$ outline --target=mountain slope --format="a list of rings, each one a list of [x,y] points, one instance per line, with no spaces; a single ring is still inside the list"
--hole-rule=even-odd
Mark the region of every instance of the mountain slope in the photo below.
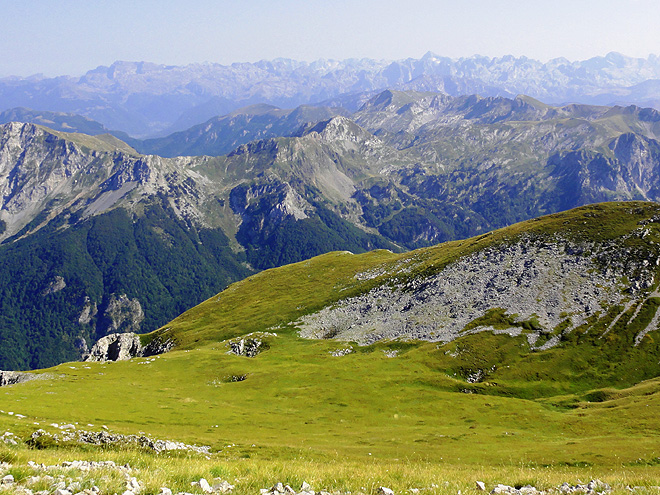
[[[15,369],[37,368],[80,357],[98,338],[115,331],[144,331],[153,329],[229,284],[255,271],[246,261],[259,268],[296,261],[335,249],[351,249],[358,252],[375,247],[393,246],[381,237],[362,231],[310,197],[304,200],[286,181],[313,180],[314,170],[325,171],[323,163],[311,171],[277,165],[260,158],[261,170],[279,170],[271,182],[270,196],[261,199],[258,207],[249,205],[255,197],[242,183],[250,176],[241,153],[216,159],[203,158],[171,159],[141,155],[113,137],[63,133],[30,124],[13,123],[0,127],[1,239],[0,249],[3,311],[0,333],[9,344],[0,353],[2,368]],[[344,194],[348,183],[337,183],[330,169],[317,185],[318,189],[333,194]],[[254,225],[259,215],[266,215],[268,222]],[[299,199],[305,205],[306,213],[294,205]]]
[[[456,241],[402,254],[380,251],[359,255],[336,253],[252,276],[180,317],[159,331],[187,346],[189,341],[222,340],[235,336],[236,331],[247,333],[272,327],[295,327],[302,335],[317,338],[337,338],[365,343],[384,339],[401,338],[448,342],[455,339],[466,330],[490,330],[489,314],[497,326],[528,333],[531,347],[542,337],[589,333],[589,329],[609,325],[614,315],[609,311],[618,306],[639,307],[657,297],[654,292],[658,279],[660,248],[656,246],[660,208],[656,203],[625,202],[597,204],[529,221],[463,241]],[[259,296],[263,304],[279,308],[275,312],[253,306],[252,297],[265,288],[273,292]],[[234,326],[234,318],[244,308],[257,318],[253,324],[246,314],[239,318],[240,330]],[[287,285],[301,292],[278,292],[278,287]],[[645,334],[631,339],[631,346],[641,343]]]
[[[139,151],[146,154],[155,154],[167,157],[187,155],[207,155],[214,156],[227,154],[240,145],[255,140],[291,135],[304,124],[327,119],[337,115],[343,115],[349,113],[340,108],[333,109],[324,107],[301,106],[291,110],[285,110],[269,105],[254,105],[249,107],[237,110],[220,117],[215,117],[204,123],[162,138],[149,139],[133,144]]]
[[[150,330],[223,286],[254,271],[299,261],[336,249],[357,253],[379,248],[401,251],[469,237],[522,220],[592,202],[610,200],[658,200],[660,160],[657,111],[633,107],[549,106],[527,97],[507,98],[455,97],[425,92],[398,92],[389,90],[374,97],[351,117],[338,116],[302,126],[294,135],[246,142],[225,156],[165,158],[141,153],[113,137],[58,132],[30,124],[6,124],[0,128],[0,251],[15,252],[22,263],[39,263],[33,247],[41,243],[53,247],[62,239],[92,231],[98,217],[109,223],[101,236],[122,232],[127,241],[121,249],[100,250],[93,268],[83,268],[85,255],[65,271],[49,266],[49,278],[14,277],[14,287],[7,297],[7,311],[17,315],[27,303],[33,316],[43,314],[39,291],[69,283],[77,272],[89,274],[86,288],[64,290],[65,301],[55,327],[71,337],[62,341],[67,356],[78,355],[74,342],[90,344],[115,328]],[[5,367],[39,366],[30,356],[38,351],[27,344],[29,319],[41,322],[33,330],[42,333],[53,326],[40,316],[12,317],[11,334],[23,350],[20,359]],[[160,268],[165,265],[137,232],[145,226],[161,252],[180,253],[166,274]],[[119,300],[132,315],[123,326],[102,315]],[[128,265],[144,272],[147,282],[132,274],[129,285],[121,285]],[[95,303],[99,316],[80,326],[80,315],[91,311]],[[71,240],[77,252],[90,252],[87,244]],[[206,270],[220,270],[216,281]]]
[[[589,475],[595,470],[640,468],[657,458],[657,415],[660,410],[660,348],[657,342],[659,300],[657,293],[660,249],[659,204],[631,202],[594,205],[522,223],[486,235],[402,254],[380,251],[359,255],[337,252],[259,273],[237,283],[142,339],[170,336],[178,345],[160,356],[113,363],[69,363],[45,371],[45,377],[5,388],[0,407],[15,414],[0,416],[1,424],[28,436],[33,429],[72,420],[96,432],[102,423],[115,432],[140,432],[210,445],[225,457],[258,460],[289,458],[337,463],[337,457],[361,463],[398,459],[408,463],[519,468],[521,461],[543,470],[585,465]],[[396,340],[385,338],[364,346],[341,338],[369,335],[377,313],[408,295],[410,307],[399,312],[409,320]],[[446,317],[458,324],[459,331],[435,335],[413,332],[442,321],[437,310],[438,282],[453,280],[453,288],[475,304],[455,307]],[[546,288],[529,299],[538,315],[513,314],[520,295],[536,279]],[[335,315],[322,339],[301,338],[300,333],[323,312]],[[357,328],[343,334],[341,315],[361,303]],[[240,354],[240,339],[261,351],[251,358]],[[492,283],[480,283],[482,270],[492,270]],[[448,277],[450,271],[461,272],[461,277]]]

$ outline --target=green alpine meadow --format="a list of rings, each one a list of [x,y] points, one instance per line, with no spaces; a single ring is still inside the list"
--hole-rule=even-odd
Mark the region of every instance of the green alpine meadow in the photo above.
[[[115,467],[81,468],[63,461],[112,461],[117,466],[128,466],[142,493],[161,493],[161,486],[177,492],[203,493],[206,480],[225,480],[238,495],[285,484],[298,494],[304,482],[312,491],[375,494],[387,487],[397,493],[473,493],[479,480],[489,492],[499,484],[545,491],[593,482],[592,491],[655,493],[660,482],[658,423],[660,412],[660,344],[657,333],[660,316],[660,204],[634,201],[595,204],[544,216],[473,237],[402,253],[382,249],[360,254],[337,251],[248,276],[150,333],[137,336],[139,345],[119,360],[87,360],[24,373],[0,390],[0,427],[6,439],[0,453],[16,484],[39,491],[39,470],[73,479],[81,489],[96,486],[104,493],[123,492],[126,479]],[[155,448],[158,439],[173,445]]]

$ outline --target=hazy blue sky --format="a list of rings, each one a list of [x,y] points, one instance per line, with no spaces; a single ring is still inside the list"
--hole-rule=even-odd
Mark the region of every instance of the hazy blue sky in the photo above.
[[[227,63],[284,57],[301,60],[358,58],[399,59],[410,57],[418,58],[428,51],[454,58],[479,54],[488,56],[523,55],[545,61],[560,56],[573,60],[581,60],[613,51],[641,57],[660,53],[660,0],[354,0],[189,0],[185,1],[155,0],[0,0],[0,76],[42,73],[49,75],[79,75],[87,70],[119,60],[180,64],[205,61]]]

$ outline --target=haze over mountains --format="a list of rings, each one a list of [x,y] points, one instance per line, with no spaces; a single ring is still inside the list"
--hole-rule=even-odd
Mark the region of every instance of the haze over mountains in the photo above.
[[[428,53],[423,58],[394,61],[364,59],[358,60],[302,62],[286,59],[248,63],[237,63],[227,66],[216,64],[193,64],[185,66],[168,66],[139,62],[116,62],[109,67],[99,67],[80,77],[9,77],[0,79],[0,110],[23,107],[44,111],[71,112],[96,120],[109,129],[125,132],[135,137],[153,137],[183,130],[212,118],[252,104],[269,104],[284,108],[293,108],[303,104],[339,106],[354,112],[373,94],[387,88],[404,90],[439,91],[453,96],[471,94],[514,97],[519,94],[529,95],[551,105],[575,102],[593,104],[633,104],[658,107],[660,99],[660,59],[654,54],[645,59],[629,57],[616,53],[583,61],[555,59],[545,63],[524,57],[507,56],[498,58],[475,56],[456,60]]]

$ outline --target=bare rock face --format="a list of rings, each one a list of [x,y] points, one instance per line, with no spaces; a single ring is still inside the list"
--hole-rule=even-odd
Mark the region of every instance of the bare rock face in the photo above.
[[[158,338],[153,339],[150,343],[145,346],[141,346],[140,336],[134,333],[115,333],[102,338],[94,345],[89,353],[84,357],[83,361],[95,361],[95,362],[128,360],[135,357],[143,357],[156,355],[164,353],[168,351],[175,345],[171,340],[162,340]]]
[[[33,379],[34,375],[27,373],[20,372],[14,371],[0,371],[0,386],[4,386],[11,385],[24,382]]]
[[[92,320],[98,313],[98,309],[96,303],[92,302],[90,298],[86,296],[84,301],[84,305],[79,317],[78,321],[80,325],[89,324]]]
[[[602,309],[619,305],[630,299],[639,305],[646,296],[642,291],[651,287],[655,278],[651,267],[660,264],[660,259],[646,259],[640,255],[630,256],[628,261],[622,262],[616,245],[578,244],[557,237],[553,242],[527,235],[515,243],[496,246],[469,255],[449,264],[436,274],[429,277],[391,285],[380,285],[363,294],[344,299],[335,304],[303,317],[297,322],[301,336],[308,338],[334,338],[368,344],[384,339],[407,338],[431,341],[449,342],[468,332],[492,331],[503,332],[486,325],[469,328],[468,324],[495,308],[503,309],[507,314],[515,316],[517,322],[534,321],[537,328],[528,338],[532,346],[542,333],[550,333],[562,323],[567,333],[585,323],[589,317],[596,316]],[[355,275],[360,280],[376,278],[382,273],[380,268]],[[548,348],[560,342],[557,336],[536,349]],[[520,327],[513,326],[505,333],[520,334]]]
[[[55,276],[54,278],[42,292],[41,295],[46,296],[58,292],[62,290],[66,287],[66,282],[62,276]]]
[[[125,332],[127,333],[139,331],[141,322],[144,320],[144,314],[139,300],[135,299],[130,299],[124,294],[118,295],[112,294],[109,302],[103,316],[107,319],[108,325],[106,329],[107,333],[114,333]]]
[[[128,360],[134,357],[141,356],[143,349],[141,345],[139,335],[132,333],[115,333],[102,338],[94,345],[90,353],[84,360],[87,361],[115,361]]]

